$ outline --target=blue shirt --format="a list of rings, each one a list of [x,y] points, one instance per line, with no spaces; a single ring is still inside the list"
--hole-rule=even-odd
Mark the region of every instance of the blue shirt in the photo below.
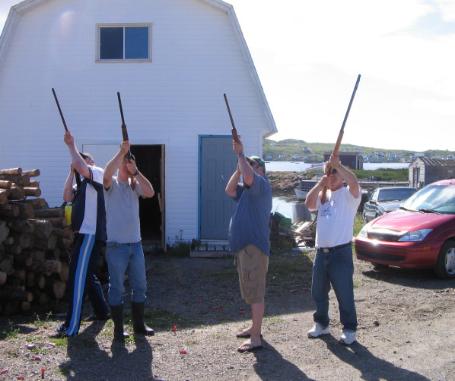
[[[229,231],[229,242],[232,251],[236,252],[241,250],[251,244],[259,248],[265,255],[270,255],[270,215],[272,207],[272,193],[271,186],[267,178],[254,173],[253,184],[249,187],[242,185],[237,185],[237,193],[234,199],[237,203],[235,210],[230,222]]]

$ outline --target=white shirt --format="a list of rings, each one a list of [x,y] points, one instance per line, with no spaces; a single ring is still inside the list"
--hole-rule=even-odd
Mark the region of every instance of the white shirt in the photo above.
[[[354,220],[359,205],[361,200],[361,193],[359,188],[359,195],[356,199],[350,192],[349,187],[343,187],[335,191],[327,190],[327,201],[322,205],[319,196],[317,202],[317,208],[318,212],[317,219],[316,237],[315,244],[317,248],[324,248],[338,246],[352,241]]]

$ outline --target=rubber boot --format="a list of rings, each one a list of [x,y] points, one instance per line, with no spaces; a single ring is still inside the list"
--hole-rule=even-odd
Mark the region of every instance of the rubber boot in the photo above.
[[[137,334],[148,336],[153,336],[154,334],[154,330],[146,325],[144,322],[144,303],[136,303],[132,302],[131,309],[132,307],[132,317],[133,323],[134,333]]]
[[[125,331],[124,333],[123,316],[123,305],[118,305],[116,306],[110,306],[111,310],[111,316],[114,323],[114,340],[117,341],[122,341],[129,336]]]

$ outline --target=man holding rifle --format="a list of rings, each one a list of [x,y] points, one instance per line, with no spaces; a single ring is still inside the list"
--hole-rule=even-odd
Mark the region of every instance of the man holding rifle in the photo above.
[[[153,335],[154,331],[144,323],[144,305],[147,287],[146,280],[145,263],[141,240],[139,213],[139,197],[149,198],[154,196],[154,190],[150,182],[137,168],[134,157],[130,152],[130,145],[127,140],[122,142],[120,150],[107,165],[105,169],[103,182],[105,191],[105,196],[107,220],[107,238],[106,257],[109,273],[109,285],[108,298],[111,309],[111,315],[114,322],[114,340],[123,341],[126,334],[123,329],[123,299],[125,274],[128,270],[128,277],[131,288],[132,315],[134,334]],[[118,176],[113,175],[118,171]]]
[[[350,345],[356,340],[357,321],[353,288],[353,263],[351,239],[352,241],[354,219],[361,199],[361,192],[356,176],[339,162],[338,155],[332,154],[326,166],[328,166],[328,170],[318,183],[309,191],[305,203],[310,210],[318,210],[315,244],[317,251],[313,267],[312,290],[312,297],[316,305],[316,311],[313,316],[315,324],[308,332],[309,338],[315,338],[329,333],[329,295],[330,287],[333,287],[339,304],[340,318],[344,328],[340,339],[343,344]],[[343,186],[345,181],[347,187]]]
[[[233,149],[238,158],[237,168],[229,180],[225,190],[226,194],[235,200],[237,204],[230,225],[229,237],[231,250],[236,253],[236,258],[241,294],[246,303],[251,305],[252,321],[251,327],[237,334],[238,338],[249,338],[238,348],[239,352],[250,352],[262,348],[261,335],[261,329],[265,306],[264,301],[268,260],[270,252],[269,229],[270,214],[272,206],[272,196],[270,183],[265,176],[265,164],[263,160],[254,156],[248,158],[244,155],[243,146],[238,136],[233,134]],[[243,179],[243,184],[239,184],[241,175]]]
[[[71,172],[66,181],[64,191],[64,200],[73,202],[72,213],[72,227],[75,234],[74,245],[70,261],[68,285],[69,305],[65,322],[57,330],[58,336],[73,336],[78,334],[86,285],[88,289],[88,293],[94,310],[96,320],[108,320],[109,310],[102,291],[101,285],[95,275],[96,264],[100,251],[106,240],[106,220],[103,187],[103,170],[95,166],[92,158],[78,152],[74,139],[70,132],[66,129],[64,141],[68,147],[71,157]],[[78,172],[83,178],[74,193],[73,186],[74,171]]]

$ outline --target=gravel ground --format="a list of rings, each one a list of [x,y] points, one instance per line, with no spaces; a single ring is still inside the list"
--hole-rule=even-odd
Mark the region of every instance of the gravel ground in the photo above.
[[[49,337],[59,322],[54,317],[2,319],[0,329],[0,380],[41,380],[42,369],[46,380],[302,380],[455,380],[455,358],[454,321],[455,317],[454,282],[436,279],[430,271],[408,271],[389,269],[378,272],[368,264],[356,262],[355,292],[359,321],[358,342],[349,347],[339,344],[340,326],[335,298],[331,292],[331,334],[322,339],[309,340],[305,334],[312,324],[313,305],[310,296],[312,256],[313,252],[304,255],[272,256],[269,269],[266,314],[263,330],[265,348],[255,353],[240,354],[236,350],[241,341],[235,338],[235,332],[248,326],[249,310],[240,300],[237,278],[232,259],[200,259],[153,257],[149,261],[148,321],[157,332],[153,338],[129,338],[124,346],[112,343],[112,322],[83,323],[80,336],[69,339],[53,339]]]

